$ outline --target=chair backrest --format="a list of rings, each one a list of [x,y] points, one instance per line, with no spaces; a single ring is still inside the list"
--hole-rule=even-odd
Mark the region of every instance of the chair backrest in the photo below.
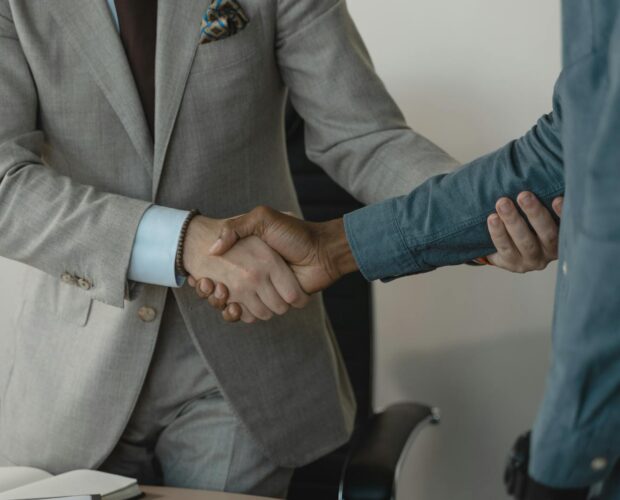
[[[373,339],[372,294],[370,284],[357,272],[346,277],[324,293],[324,301],[345,361],[358,403],[358,421],[365,421],[372,411],[372,359]],[[305,143],[304,122],[289,104],[287,110],[286,127],[289,162],[302,210],[305,218],[314,221],[324,221],[340,217],[363,206],[337,184],[321,169],[310,161],[306,154]]]

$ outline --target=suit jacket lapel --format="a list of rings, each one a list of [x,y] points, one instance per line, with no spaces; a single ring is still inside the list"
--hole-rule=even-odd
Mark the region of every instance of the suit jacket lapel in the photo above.
[[[158,15],[156,65],[155,141],[155,150],[153,180],[153,199],[155,199],[165,161],[166,154],[179,110],[189,74],[200,39],[200,28],[202,16],[210,3],[208,0],[159,0]]]
[[[94,77],[124,126],[138,153],[144,161],[145,168],[152,174],[153,158],[153,142],[146,121],[141,103],[123,46],[105,1],[65,0],[47,3],[61,26],[70,38],[75,49],[80,52]]]

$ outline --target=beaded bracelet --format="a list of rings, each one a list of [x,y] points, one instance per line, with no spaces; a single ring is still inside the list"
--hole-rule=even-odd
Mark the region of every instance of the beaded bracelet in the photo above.
[[[190,211],[183,224],[180,234],[176,255],[175,264],[176,272],[178,276],[188,277],[190,275],[185,268],[183,261],[184,247],[186,235],[189,225],[195,216],[200,215],[200,212],[195,209]]]

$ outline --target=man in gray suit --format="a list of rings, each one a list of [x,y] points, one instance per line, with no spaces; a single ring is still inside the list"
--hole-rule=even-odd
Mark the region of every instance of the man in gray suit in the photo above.
[[[293,468],[308,463],[350,439],[356,406],[343,364],[319,299],[308,299],[281,258],[257,238],[244,241],[223,258],[210,256],[207,250],[218,236],[222,219],[263,204],[299,211],[286,160],[283,112],[287,94],[307,122],[308,151],[312,158],[360,200],[374,202],[405,193],[432,175],[452,170],[457,164],[446,153],[409,128],[375,72],[342,0],[165,0],[62,0],[52,1],[0,0],[0,255],[30,265],[20,296],[10,374],[0,388],[0,464],[30,465],[56,473],[78,468],[98,468],[136,477],[143,482],[274,495],[284,494]],[[307,308],[253,327],[226,325],[183,281],[187,273],[228,283],[233,299],[246,304],[245,320],[264,319],[305,304]]]

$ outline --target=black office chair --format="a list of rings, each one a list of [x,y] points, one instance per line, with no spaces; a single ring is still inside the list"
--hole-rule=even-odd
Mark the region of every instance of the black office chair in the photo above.
[[[375,414],[372,409],[372,371],[373,365],[372,296],[371,287],[359,273],[346,277],[324,293],[325,305],[335,331],[352,383],[358,403],[358,410],[354,435],[348,444],[315,462],[295,471],[287,500],[389,500],[394,498],[398,468],[417,432],[428,424],[438,424],[439,418],[438,410],[416,403],[402,403],[391,406],[381,413]],[[305,151],[304,123],[297,113],[289,106],[286,119],[288,152],[293,178],[305,218],[315,221],[330,220],[362,206],[307,158]]]

